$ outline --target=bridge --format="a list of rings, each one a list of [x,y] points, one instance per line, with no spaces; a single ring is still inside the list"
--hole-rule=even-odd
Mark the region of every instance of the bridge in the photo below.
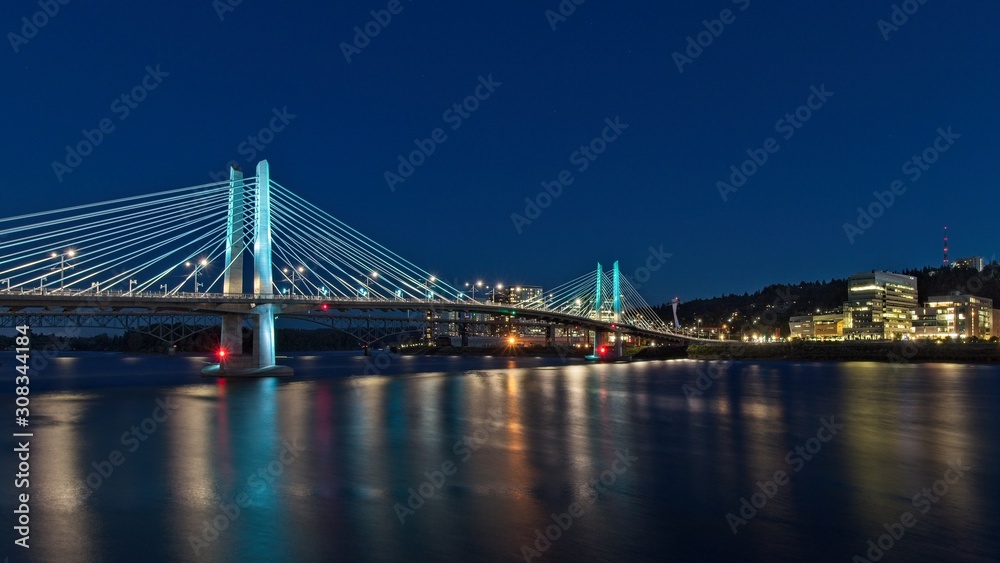
[[[495,289],[489,299],[452,286],[323,211],[271,179],[268,161],[261,161],[253,178],[232,167],[229,180],[0,219],[0,326],[71,327],[136,330],[171,344],[221,323],[220,362],[207,373],[224,374],[290,375],[290,369],[276,364],[275,318],[291,318],[334,327],[352,326],[366,344],[376,343],[392,333],[421,331],[425,342],[442,333],[458,333],[466,343],[470,334],[528,331],[544,334],[547,342],[554,345],[560,328],[564,334],[585,332],[596,355],[612,346],[620,357],[625,341],[647,344],[700,341],[676,331],[676,298],[673,303],[675,326],[666,324],[620,274],[617,261],[608,272],[600,266],[548,291],[514,302],[497,302]],[[253,333],[251,350],[244,350],[244,327]]]

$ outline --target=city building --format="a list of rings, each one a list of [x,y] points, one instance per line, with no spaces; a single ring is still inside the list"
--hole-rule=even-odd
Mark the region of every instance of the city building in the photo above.
[[[789,324],[790,338],[794,339],[811,340],[814,336],[814,328],[812,315],[807,315],[803,316],[793,316],[789,318]]]
[[[984,267],[984,258],[980,256],[972,256],[974,257],[960,258],[953,260],[951,266],[954,267],[963,267],[974,268],[978,271],[982,271]]]
[[[844,336],[844,313],[829,313],[831,314],[813,315],[813,325],[814,337],[819,340],[842,340]]]
[[[913,310],[917,307],[917,279],[912,276],[874,270],[851,275],[848,280],[848,299],[844,305],[843,335],[845,339],[893,339],[908,336],[911,331]]]
[[[994,312],[992,299],[971,295],[952,294],[947,296],[931,296],[923,307],[916,308],[912,316],[913,336],[917,338],[963,338],[976,337],[988,340],[994,333]]]
[[[796,316],[790,317],[789,322],[790,338],[798,338],[804,340],[843,340],[844,328],[844,313],[829,313],[814,315]]]
[[[519,286],[506,287],[496,293],[494,300],[497,302],[505,303],[514,305],[521,304],[533,303],[541,305],[544,292],[542,287],[538,286],[531,286],[517,285]]]

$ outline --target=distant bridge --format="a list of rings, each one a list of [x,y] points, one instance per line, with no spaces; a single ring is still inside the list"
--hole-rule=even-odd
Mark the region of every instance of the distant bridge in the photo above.
[[[600,267],[520,304],[485,301],[451,286],[316,207],[270,179],[268,162],[262,161],[251,179],[235,168],[227,181],[0,219],[0,326],[72,326],[145,331],[168,343],[204,329],[205,323],[221,321],[223,366],[234,371],[276,374],[274,321],[277,316],[310,320],[333,326],[336,318],[362,318],[382,324],[402,313],[417,312],[427,340],[434,335],[433,325],[445,324],[458,326],[500,324],[540,327],[554,343],[558,326],[593,334],[594,351],[613,340],[620,355],[624,340],[650,343],[703,341],[678,333],[662,320],[619,272],[617,261],[609,273]],[[244,353],[242,333],[245,325],[255,333],[252,354]]]

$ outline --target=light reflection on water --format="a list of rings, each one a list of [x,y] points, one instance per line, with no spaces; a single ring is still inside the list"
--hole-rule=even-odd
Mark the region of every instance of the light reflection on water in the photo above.
[[[395,361],[384,376],[350,377],[363,371],[363,358],[321,354],[297,361],[297,379],[243,381],[202,379],[189,374],[199,359],[84,355],[54,364],[34,382],[32,405],[32,561],[524,561],[521,550],[574,502],[585,510],[538,561],[848,561],[905,511],[915,512],[917,523],[886,557],[898,561],[992,561],[1000,547],[992,532],[1000,525],[998,483],[1000,367],[935,364],[903,366],[870,363],[734,364],[699,397],[687,399],[680,386],[693,383],[706,363],[677,361],[606,365],[562,365],[556,360],[489,358],[409,358]],[[780,469],[793,476],[734,536],[725,518]],[[949,464],[960,459],[973,467],[924,515],[914,508],[911,498],[943,475]],[[816,435],[822,417],[833,417],[845,427],[796,473],[785,455]],[[159,398],[179,406],[131,452],[121,437],[153,415]],[[599,495],[590,484],[624,451],[639,459]],[[125,459],[86,499],[88,475],[97,472],[117,449]],[[400,523],[397,510],[423,485],[434,492]],[[192,543],[213,520],[227,526],[196,555]],[[234,520],[223,515],[244,494],[249,503]],[[439,479],[447,462],[455,472]]]

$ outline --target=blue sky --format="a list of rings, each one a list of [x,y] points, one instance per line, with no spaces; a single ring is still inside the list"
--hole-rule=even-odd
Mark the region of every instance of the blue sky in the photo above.
[[[643,278],[641,292],[651,303],[754,290],[765,284],[842,277],[857,271],[940,264],[942,227],[948,225],[952,256],[993,255],[996,249],[998,86],[1000,39],[994,28],[1000,9],[996,3],[894,2],[841,3],[744,0],[704,2],[488,2],[454,6],[416,0],[289,4],[257,1],[102,4],[7,2],[1,7],[6,133],[2,139],[6,216],[207,182],[234,160],[247,170],[266,157],[275,180],[445,280],[555,285],[617,259],[626,273]],[[105,125],[92,153],[75,161],[65,149],[96,138]],[[413,166],[402,182],[387,181],[386,172],[399,174],[400,155]],[[732,167],[752,172],[735,192]],[[859,206],[879,216],[859,219]]]

